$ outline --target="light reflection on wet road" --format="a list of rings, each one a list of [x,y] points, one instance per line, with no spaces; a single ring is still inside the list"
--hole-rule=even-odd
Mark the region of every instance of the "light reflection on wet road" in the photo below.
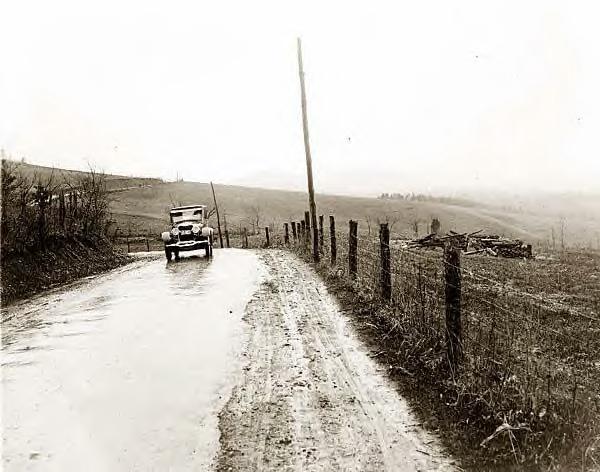
[[[242,317],[244,308],[263,276],[263,269],[255,254],[247,251],[219,250],[211,262],[201,258],[185,259],[178,263],[167,264],[163,259],[143,260],[113,272],[8,308],[3,313],[3,470],[111,470],[207,470],[218,448],[218,414],[239,374],[243,341]]]

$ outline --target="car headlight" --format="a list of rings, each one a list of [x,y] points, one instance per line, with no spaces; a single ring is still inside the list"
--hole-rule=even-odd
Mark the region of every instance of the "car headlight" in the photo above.
[[[171,234],[174,236],[177,236],[179,233],[179,229],[176,227],[175,227],[171,230]]]
[[[192,232],[195,234],[197,234],[201,231],[201,227],[199,226],[193,226],[192,228]]]

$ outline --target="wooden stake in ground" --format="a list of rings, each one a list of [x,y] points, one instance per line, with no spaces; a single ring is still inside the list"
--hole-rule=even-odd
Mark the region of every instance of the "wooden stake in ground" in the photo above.
[[[333,215],[329,215],[330,225],[330,236],[331,258],[331,264],[333,267],[336,263],[337,251],[336,240],[335,219]]]
[[[310,211],[305,211],[304,218],[306,231],[305,232],[305,243],[307,246],[311,239],[311,228],[310,215]]]
[[[392,287],[391,280],[391,264],[390,241],[390,235],[389,228],[387,223],[382,223],[380,226],[379,236],[380,242],[380,253],[381,263],[380,282],[381,296],[386,301],[391,301],[391,291]]]
[[[355,279],[357,275],[357,247],[358,243],[357,230],[358,224],[356,221],[350,220],[349,223],[349,245],[348,260],[349,274],[351,278]]]
[[[445,284],[445,302],[446,324],[446,341],[448,358],[450,366],[454,369],[458,366],[462,358],[462,339],[461,316],[461,282],[460,259],[460,250],[450,241],[444,248]]]
[[[322,254],[323,250],[324,244],[324,217],[323,215],[319,215],[319,250]]]
[[[223,241],[220,224],[220,220],[218,207],[215,194],[214,187],[212,181],[210,182],[213,198],[217,219],[219,237],[220,245],[221,248],[223,248]]]
[[[230,248],[230,242],[228,230],[227,225],[226,214],[224,214],[224,229],[225,233],[226,243],[227,248]]]
[[[313,233],[313,258],[314,262],[319,262],[318,234],[316,207],[314,193],[312,166],[312,161],[310,149],[308,126],[306,97],[302,56],[301,41],[298,37],[297,42],[298,56],[299,74],[301,90],[301,99],[303,126],[303,130],[307,170],[309,201]]]

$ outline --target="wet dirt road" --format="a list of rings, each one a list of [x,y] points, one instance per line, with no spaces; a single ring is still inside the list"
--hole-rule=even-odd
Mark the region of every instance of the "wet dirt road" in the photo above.
[[[202,258],[167,264],[161,259],[142,260],[111,273],[16,305],[3,312],[3,470],[96,470],[100,471],[193,470],[367,470],[380,471],[452,470],[452,466],[434,438],[419,428],[404,402],[357,339],[325,287],[309,266],[284,251],[218,250],[210,263]]]
[[[420,428],[405,402],[395,391],[358,340],[323,283],[311,268],[286,251],[263,251],[260,256],[268,271],[265,281],[246,309],[245,319],[251,327],[245,353],[247,358],[243,376],[220,415],[221,443],[218,466],[220,470],[377,471],[409,471],[454,470],[453,463],[442,451],[436,439]]]
[[[3,313],[3,471],[127,471],[208,470],[218,450],[218,412],[224,405],[239,374],[244,332],[241,320],[244,308],[260,281],[261,271],[257,256],[249,251],[216,251],[211,263],[202,258],[188,259],[167,265],[163,257],[140,261],[115,271],[12,307]]]

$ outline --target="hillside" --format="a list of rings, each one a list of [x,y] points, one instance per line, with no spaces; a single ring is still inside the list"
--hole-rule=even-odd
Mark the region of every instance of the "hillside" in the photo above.
[[[10,166],[14,167],[20,174],[29,179],[45,183],[50,181],[56,185],[67,184],[72,185],[76,185],[78,180],[89,173],[84,171],[55,168],[6,159]],[[133,177],[110,174],[104,174],[106,181],[108,191],[116,191],[121,189],[162,183],[161,179],[145,177]],[[99,173],[102,169],[95,169]]]
[[[349,219],[359,220],[359,231],[376,234],[378,222],[390,221],[392,237],[414,237],[414,223],[418,221],[419,235],[425,235],[431,218],[436,217],[442,222],[442,230],[473,231],[481,229],[486,232],[521,238],[535,244],[548,244],[554,229],[556,245],[560,244],[560,217],[565,216],[564,235],[566,245],[598,248],[600,232],[600,207],[598,198],[580,195],[560,196],[539,196],[528,201],[504,201],[497,199],[450,204],[431,201],[411,201],[317,194],[318,213],[325,215],[334,214],[339,228],[345,227]],[[157,235],[168,226],[168,209],[174,205],[200,203],[213,207],[209,183],[183,182],[166,182],[156,178],[134,177],[106,174],[106,181],[110,196],[110,212],[121,233]],[[308,206],[306,193],[300,192],[217,184],[215,188],[222,216],[226,217],[230,231],[234,232],[244,226],[250,229],[272,225],[280,229],[284,221],[299,220]],[[58,169],[25,163],[12,162],[23,175],[73,184],[86,173],[81,171]]]
[[[326,215],[334,214],[340,228],[351,218],[359,221],[360,231],[367,231],[370,224],[372,233],[376,234],[377,221],[392,223],[392,235],[396,237],[414,237],[414,221],[419,221],[419,235],[425,234],[432,217],[440,218],[443,230],[472,231],[481,229],[486,232],[522,238],[533,243],[542,243],[550,240],[553,227],[558,245],[560,228],[559,215],[546,212],[509,211],[485,205],[480,207],[443,204],[435,202],[414,202],[317,194],[318,213]],[[172,205],[202,203],[212,207],[212,197],[209,183],[178,182],[157,184],[150,187],[126,190],[112,196],[111,207],[113,216],[121,228],[127,228],[131,225],[132,232],[151,233],[157,234],[168,225],[167,211]],[[299,220],[307,208],[306,193],[225,185],[214,185],[222,215],[226,215],[230,230],[245,226],[251,229],[258,222],[258,226],[273,225],[279,229],[284,221]],[[595,246],[600,228],[600,216],[582,218],[578,215],[565,219],[565,242],[569,245]]]

